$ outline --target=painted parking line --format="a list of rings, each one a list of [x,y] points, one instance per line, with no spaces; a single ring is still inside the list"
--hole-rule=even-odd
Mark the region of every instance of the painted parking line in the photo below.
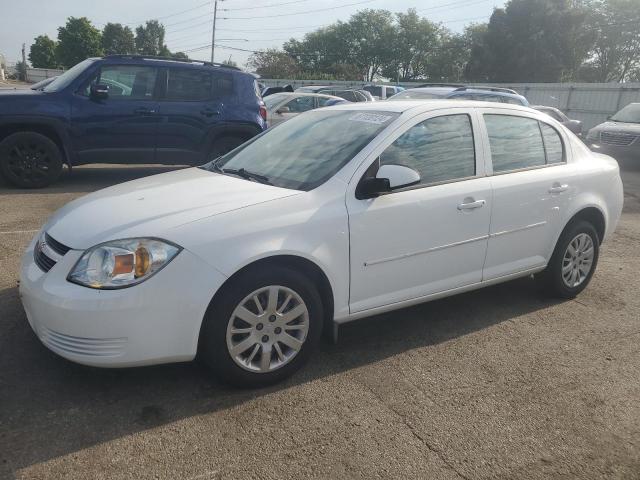
[[[35,233],[39,231],[38,229],[35,229],[31,230],[26,230],[6,231],[0,231],[0,235],[7,234],[5,235],[14,234],[18,234]]]

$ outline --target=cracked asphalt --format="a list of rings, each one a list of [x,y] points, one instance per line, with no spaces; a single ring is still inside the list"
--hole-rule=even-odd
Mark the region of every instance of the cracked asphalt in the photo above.
[[[624,172],[625,209],[615,237],[603,246],[599,267],[589,288],[574,301],[556,301],[543,297],[529,278],[359,321],[342,328],[338,345],[324,345],[305,369],[285,383],[259,391],[235,390],[218,383],[197,363],[122,370],[104,370],[73,365],[43,348],[28,326],[17,293],[18,259],[33,234],[51,213],[75,197],[108,185],[167,170],[163,167],[127,167],[99,166],[78,168],[50,190],[22,191],[0,186],[0,478],[39,479],[219,479],[380,478],[469,479],[640,478],[640,256],[640,171]]]

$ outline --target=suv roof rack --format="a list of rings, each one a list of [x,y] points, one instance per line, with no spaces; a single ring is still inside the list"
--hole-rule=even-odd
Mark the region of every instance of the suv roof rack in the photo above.
[[[413,88],[437,87],[451,87],[462,88],[465,86],[461,84],[449,83],[439,83],[435,82],[437,83],[426,83],[420,84]]]
[[[206,61],[200,60],[187,59],[175,57],[159,56],[146,55],[126,54],[112,54],[102,57],[105,58],[113,58],[136,59],[161,60],[166,61],[171,61],[196,64],[201,64],[207,66],[212,66],[226,68],[241,71],[239,67],[218,63],[214,63]]]
[[[496,92],[507,93],[517,95],[519,95],[515,90],[507,88],[487,86],[463,86],[456,89],[456,91],[475,90],[482,90]]]

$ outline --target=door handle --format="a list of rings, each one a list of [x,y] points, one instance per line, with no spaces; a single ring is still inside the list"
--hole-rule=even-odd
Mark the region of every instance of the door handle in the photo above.
[[[206,108],[202,110],[201,109],[200,113],[205,116],[210,117],[215,115],[219,115],[221,113],[219,110],[209,109],[211,108]]]
[[[550,189],[549,188],[549,193],[553,194],[557,194],[565,192],[569,187],[567,184],[564,184],[554,183]]]
[[[483,207],[487,201],[483,200],[479,200],[475,201],[472,199],[465,199],[462,204],[459,204],[457,208],[461,211],[472,210]]]
[[[148,108],[144,107],[139,107],[134,110],[134,113],[137,115],[151,115],[157,112],[153,109]]]

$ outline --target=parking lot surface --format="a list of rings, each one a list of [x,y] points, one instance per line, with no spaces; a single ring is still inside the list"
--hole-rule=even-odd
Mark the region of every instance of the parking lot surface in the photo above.
[[[338,345],[324,345],[307,367],[285,383],[259,391],[235,390],[218,383],[196,363],[121,370],[103,370],[75,365],[56,356],[41,345],[28,326],[17,292],[19,258],[30,239],[51,213],[75,197],[112,184],[163,171],[169,168],[93,166],[76,169],[53,187],[39,191],[14,190],[0,184],[0,478],[74,479],[131,478],[176,479],[418,478],[423,479],[640,478],[640,249],[640,172],[625,172],[625,209],[615,237],[604,245],[598,269],[589,288],[574,301],[553,301],[540,294],[532,280],[524,279],[353,323],[342,328]]]

